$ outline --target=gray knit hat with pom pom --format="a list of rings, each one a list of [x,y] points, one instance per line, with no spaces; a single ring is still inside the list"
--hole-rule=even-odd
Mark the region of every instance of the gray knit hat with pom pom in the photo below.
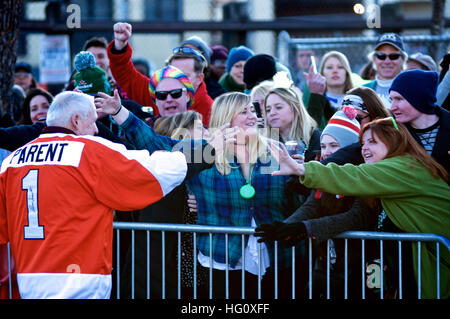
[[[75,85],[78,89],[84,93],[92,95],[97,95],[98,92],[102,92],[111,95],[112,89],[110,84],[107,78],[105,71],[98,67],[96,64],[94,55],[88,51],[81,51],[75,56],[74,61],[74,66],[77,72],[74,76]]]

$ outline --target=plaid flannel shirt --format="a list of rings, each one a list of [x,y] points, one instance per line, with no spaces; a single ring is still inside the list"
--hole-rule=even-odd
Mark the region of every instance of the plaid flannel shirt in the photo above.
[[[157,150],[164,150],[171,151],[174,146],[179,142],[179,140],[175,140],[165,136],[157,134],[153,129],[137,117],[131,112],[126,121],[119,126],[125,131],[126,139],[134,145],[138,149],[147,149],[151,153]]]
[[[198,224],[209,225],[250,227],[252,217],[257,225],[278,221],[282,221],[290,215],[299,205],[293,193],[287,194],[285,186],[288,176],[270,176],[270,163],[257,162],[252,171],[251,182],[256,191],[255,196],[249,200],[241,197],[239,191],[241,187],[247,183],[243,175],[239,164],[235,161],[232,165],[232,169],[229,175],[221,175],[215,166],[196,175],[187,181],[188,188],[195,194],[198,212]],[[228,242],[229,264],[233,268],[242,256],[242,235],[228,235]],[[225,234],[212,234],[213,260],[222,263],[226,262],[225,250],[226,244]],[[210,256],[209,234],[199,233],[197,237],[197,246],[204,256]],[[278,251],[278,263],[280,267],[288,267],[291,263],[291,249],[282,248],[279,244]],[[274,261],[273,243],[267,245],[272,266]],[[245,236],[245,247],[249,238]]]
[[[278,164],[271,169],[272,162],[262,162],[258,160],[252,171],[251,183],[257,192],[252,199],[243,199],[239,193],[240,188],[247,183],[240,168],[240,164],[236,160],[231,164],[233,168],[229,175],[221,175],[214,166],[201,172],[187,181],[188,188],[194,193],[197,201],[198,213],[197,224],[202,225],[234,226],[251,227],[251,221],[253,217],[257,225],[277,221],[282,221],[292,214],[300,204],[294,193],[288,193],[285,186],[288,176],[271,176],[271,171],[278,169]],[[160,135],[130,112],[130,116],[121,126],[125,132],[127,140],[134,144],[137,149],[147,149],[151,153],[157,150],[171,150],[179,141]],[[242,256],[241,245],[241,235],[228,235],[229,257],[228,259],[230,266],[234,267]],[[213,234],[213,257],[216,262],[225,263],[225,234]],[[278,263],[280,267],[288,267],[291,263],[291,248],[287,249],[279,245],[278,250]],[[199,233],[197,237],[197,247],[205,256],[209,256],[209,234]],[[267,244],[272,266],[274,261],[274,250],[272,244]],[[245,239],[245,246],[248,240],[247,235]]]

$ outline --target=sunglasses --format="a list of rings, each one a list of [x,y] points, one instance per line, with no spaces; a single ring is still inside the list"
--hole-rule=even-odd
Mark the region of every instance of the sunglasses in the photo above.
[[[192,54],[196,56],[200,61],[206,64],[207,64],[206,58],[198,51],[190,47],[184,46],[182,47],[177,47],[172,50],[173,55],[174,54],[179,53]]]
[[[167,99],[168,95],[170,95],[173,99],[177,99],[181,97],[183,92],[186,91],[186,88],[179,88],[181,89],[176,89],[169,91],[156,91],[155,93],[156,99],[163,101]]]
[[[375,52],[375,56],[380,60],[385,60],[388,56],[389,58],[389,59],[393,61],[396,60],[402,56],[402,54],[398,53],[393,53],[387,54],[379,52]]]

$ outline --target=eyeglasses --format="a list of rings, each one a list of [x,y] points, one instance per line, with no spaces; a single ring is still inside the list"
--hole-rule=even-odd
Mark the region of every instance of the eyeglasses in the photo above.
[[[172,50],[173,55],[174,54],[179,53],[191,54],[195,55],[198,59],[206,65],[207,65],[207,62],[205,57],[198,51],[190,47],[184,46],[182,47],[177,47]]]
[[[170,95],[173,99],[177,99],[181,97],[183,92],[186,91],[186,88],[179,88],[181,89],[176,89],[169,91],[156,91],[155,93],[156,99],[163,101],[167,99],[168,95]]]
[[[402,54],[398,53],[393,53],[387,54],[379,52],[375,52],[374,56],[375,55],[379,60],[385,60],[387,56],[389,59],[393,61],[396,60],[402,56]]]

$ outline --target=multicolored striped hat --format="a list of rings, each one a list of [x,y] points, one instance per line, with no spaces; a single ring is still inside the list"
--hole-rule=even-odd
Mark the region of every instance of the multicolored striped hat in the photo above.
[[[339,144],[341,148],[354,143],[358,142],[360,131],[360,125],[356,118],[357,113],[354,107],[347,105],[338,111],[331,117],[323,131],[321,135],[321,141],[323,135],[329,135],[335,138]]]
[[[167,78],[173,78],[179,80],[183,84],[187,91],[189,97],[189,101],[187,107],[187,108],[191,107],[194,102],[194,98],[195,92],[194,88],[191,82],[187,76],[180,70],[173,66],[169,65],[156,71],[150,79],[149,84],[149,91],[152,99],[155,103],[156,98],[155,94],[156,88],[158,84],[162,79]]]

